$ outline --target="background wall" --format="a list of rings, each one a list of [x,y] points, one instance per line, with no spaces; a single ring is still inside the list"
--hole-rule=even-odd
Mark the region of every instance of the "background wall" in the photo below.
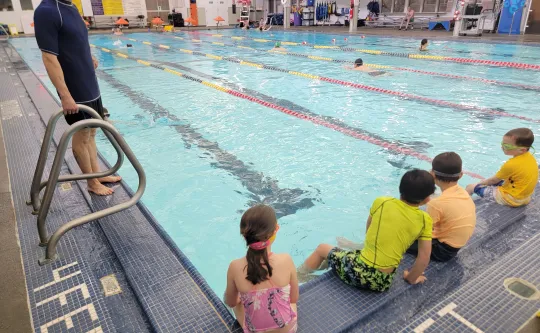
[[[183,14],[184,19],[189,16],[189,0],[73,0],[80,10],[81,15],[88,16],[106,15],[115,16],[133,16],[142,15],[146,17],[161,16],[166,22],[168,13],[173,9]],[[383,14],[394,15],[401,15],[403,8],[410,4],[417,12],[416,16],[433,16],[437,13],[441,16],[452,16],[453,6],[456,0],[378,0]],[[41,0],[0,0],[0,23],[15,25],[19,31],[23,31],[23,21],[27,31],[33,33],[29,26],[33,19],[34,10],[39,4]],[[232,0],[197,0],[199,22],[199,26],[216,26],[214,19],[217,15],[225,19],[224,25],[233,25],[237,23],[239,18],[240,8],[237,6],[236,15],[232,13]],[[258,20],[268,12],[284,12],[280,0],[253,0],[255,11],[251,12],[251,20]],[[540,5],[538,0],[531,0],[533,12],[529,18],[530,32],[540,32],[538,14]],[[342,8],[349,8],[351,0],[335,0],[339,14]],[[357,9],[366,12],[369,0],[361,0]],[[334,24],[338,18],[331,15],[330,24]],[[304,0],[297,3],[304,4],[308,1]],[[340,17],[340,22],[344,23],[344,17]],[[297,0],[292,0],[292,5],[296,4]],[[319,0],[315,4],[326,2]],[[522,22],[523,29],[526,22]]]

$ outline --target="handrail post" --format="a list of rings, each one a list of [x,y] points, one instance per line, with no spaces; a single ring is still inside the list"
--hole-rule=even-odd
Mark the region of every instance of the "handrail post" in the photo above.
[[[69,140],[75,132],[82,128],[91,126],[103,128],[104,132],[109,132],[125,154],[135,169],[139,177],[139,184],[137,190],[131,199],[125,202],[91,214],[78,218],[67,223],[58,228],[48,240],[45,258],[39,260],[39,265],[45,265],[55,260],[57,256],[56,247],[61,237],[67,232],[75,227],[89,222],[118,212],[126,209],[136,204],[142,196],[146,187],[146,176],[142,167],[130,148],[117,130],[110,124],[106,122],[98,120],[84,120],[72,125],[70,129],[64,133],[59,143],[57,153],[55,157],[43,201],[38,218],[38,230],[40,230],[40,240],[42,235],[43,230],[46,243],[45,221],[51,202],[54,191],[54,186],[51,186],[53,182],[59,175],[62,162]]]
[[[45,187],[48,181],[41,181],[46,163],[50,146],[54,133],[55,128],[58,120],[63,115],[63,111],[61,110],[51,117],[49,120],[43,140],[31,187],[30,196],[30,201],[26,203],[34,208],[32,214],[37,215],[40,209],[39,200],[39,194],[42,188]],[[118,171],[123,163],[123,159],[124,157],[121,149],[116,142],[114,138],[106,131],[104,133],[115,149],[118,157],[116,164],[110,169],[102,172],[89,174],[73,175],[62,176],[56,181],[59,182],[106,177]],[[79,112],[85,112],[92,116],[95,119],[102,119],[100,115],[90,107],[83,105],[78,105],[79,109]]]
[[[58,120],[63,113],[63,111],[59,111],[49,119],[46,129],[41,148],[33,179],[31,187],[30,196],[30,202],[26,202],[32,205],[34,210],[32,214],[37,214],[39,209],[39,186],[44,170],[47,159],[48,153],[52,139],[53,134]]]

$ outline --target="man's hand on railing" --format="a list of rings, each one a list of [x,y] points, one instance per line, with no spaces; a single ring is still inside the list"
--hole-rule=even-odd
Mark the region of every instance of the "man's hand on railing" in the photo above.
[[[71,95],[67,95],[61,98],[61,99],[63,111],[65,115],[74,114],[78,112],[78,107]]]

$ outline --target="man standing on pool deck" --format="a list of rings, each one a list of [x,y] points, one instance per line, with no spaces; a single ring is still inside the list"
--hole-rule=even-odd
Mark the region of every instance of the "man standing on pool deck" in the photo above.
[[[72,2],[65,0],[43,0],[36,9],[34,14],[35,34],[38,45],[42,52],[42,58],[48,74],[60,97],[66,121],[70,126],[78,121],[90,118],[86,113],[78,110],[77,104],[81,104],[91,107],[103,117],[105,117],[95,70],[98,65],[97,60],[91,55],[86,26],[76,7]],[[73,135],[72,150],[82,172],[86,174],[99,172],[99,165],[97,159],[97,150],[95,140],[96,128],[84,128]],[[109,195],[113,194],[113,189],[106,187],[101,183],[121,181],[121,176],[110,176],[97,179],[87,179],[88,191],[100,195]]]

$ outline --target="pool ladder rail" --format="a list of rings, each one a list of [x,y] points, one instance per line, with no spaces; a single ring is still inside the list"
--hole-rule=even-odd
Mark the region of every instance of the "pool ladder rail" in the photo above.
[[[40,241],[39,245],[46,248],[45,257],[38,260],[39,265],[45,265],[54,261],[58,258],[56,247],[62,236],[73,228],[116,213],[124,210],[136,204],[142,196],[146,187],[146,176],[141,165],[124,139],[115,127],[105,120],[92,108],[78,104],[79,112],[85,112],[94,118],[79,121],[69,127],[63,134],[57,147],[49,178],[43,181],[41,180],[43,175],[51,142],[57,122],[63,114],[62,109],[51,117],[48,122],[30,190],[30,200],[26,203],[34,208],[32,214],[37,215],[37,227]],[[122,165],[124,160],[124,153],[138,174],[139,182],[137,190],[129,200],[111,207],[77,218],[62,225],[48,238],[45,224],[57,183],[105,177],[116,173]],[[96,173],[59,176],[70,138],[78,131],[87,127],[101,128],[105,135],[116,150],[118,158],[116,164],[108,170]],[[40,192],[45,187],[45,191],[41,202],[39,198]]]

